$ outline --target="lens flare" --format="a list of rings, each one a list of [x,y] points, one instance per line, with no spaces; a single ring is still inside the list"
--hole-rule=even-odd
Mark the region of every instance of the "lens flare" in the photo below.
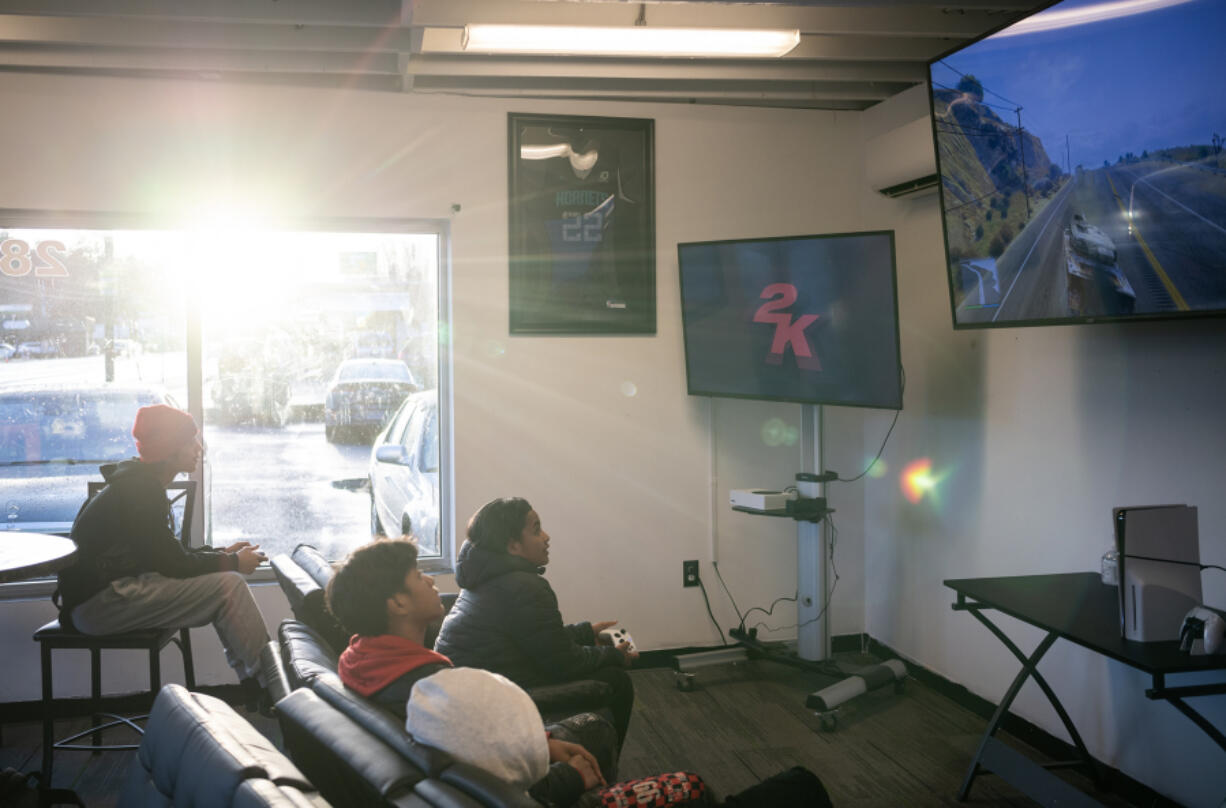
[[[506,348],[504,344],[497,340],[486,340],[485,347],[485,351],[488,356],[492,358],[497,358],[506,355]]]
[[[620,385],[620,390],[623,395],[627,397],[634,397],[637,393],[637,387],[632,381],[625,381]]]
[[[885,476],[888,472],[888,465],[883,459],[877,458],[868,469],[867,474],[870,478],[879,479]]]
[[[917,504],[934,489],[938,479],[933,475],[931,461],[925,457],[913,461],[905,466],[901,474],[900,480],[903,496],[913,504]]]
[[[770,447],[777,447],[786,443],[788,435],[788,426],[781,418],[771,418],[764,423],[761,428],[761,436],[764,444]]]

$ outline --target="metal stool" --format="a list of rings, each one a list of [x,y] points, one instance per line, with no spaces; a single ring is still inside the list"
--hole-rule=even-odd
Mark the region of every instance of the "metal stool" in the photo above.
[[[101,733],[108,728],[125,725],[143,735],[143,730],[136,722],[145,719],[147,715],[128,718],[100,712],[101,686],[101,651],[106,650],[146,650],[149,655],[150,691],[155,696],[161,685],[160,651],[172,641],[179,646],[183,660],[186,686],[190,690],[196,688],[189,629],[145,629],[111,635],[88,635],[63,627],[57,619],[40,628],[33,636],[40,645],[42,685],[43,741],[42,770],[46,787],[50,788],[54,750],[90,751],[94,752],[136,750],[139,744],[101,744]],[[83,649],[90,651],[91,665],[91,687],[90,708],[92,719],[92,727],[56,742],[53,737],[56,701],[53,695],[52,650]],[[86,735],[93,735],[91,744],[76,743]],[[100,723],[103,717],[112,719],[104,724]]]

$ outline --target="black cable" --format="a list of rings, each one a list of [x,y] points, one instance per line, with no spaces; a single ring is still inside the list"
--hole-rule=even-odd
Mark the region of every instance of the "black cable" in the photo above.
[[[1016,108],[1022,106],[992,90],[986,88],[980,80],[979,85],[985,92],[990,93],[1006,102]],[[939,64],[943,66],[966,79],[967,75],[958,70],[944,60],[939,60]],[[996,106],[983,102],[979,102],[989,106]],[[950,89],[957,89],[955,88],[947,88]],[[1003,109],[1006,107],[999,107]]]
[[[999,189],[995,189],[982,196],[945,208],[945,213],[949,213],[971,204],[972,204],[1002,193]]]
[[[1211,568],[1221,570],[1226,572],[1226,567],[1214,564],[1204,564],[1200,565],[1202,570]]]
[[[773,601],[768,608],[764,609],[761,607],[752,607],[745,612],[741,624],[741,631],[744,632],[745,628],[744,622],[752,612],[759,611],[769,616],[773,614],[773,610],[776,605],[781,602],[795,602],[798,600],[797,596],[781,596]]]
[[[729,598],[738,617],[739,623],[742,630],[744,629],[744,617],[740,611],[729,589],[723,579],[718,567],[718,562],[712,560],[712,565],[725,592]]]
[[[709,599],[700,575],[698,581],[703,596],[707,611],[712,623],[716,628],[721,638],[721,644],[725,646],[728,644],[725,636],[714,616],[710,604]]]
[[[840,477],[835,479],[834,482],[841,482],[848,483],[857,481],[865,476],[877,462],[883,454],[886,445],[897,423],[901,409],[895,411],[895,415],[877,454],[861,473],[854,477],[846,479]],[[905,376],[905,370],[900,364],[900,399],[905,390],[906,381]],[[831,520],[830,524],[833,530],[833,521]]]
[[[774,631],[792,628],[800,628],[820,620],[826,612],[830,604],[839,579],[834,557],[834,553],[837,542],[838,532],[832,516],[828,513],[824,520],[828,523],[831,533],[828,556],[834,578],[827,595],[826,600],[816,616],[801,623],[776,627],[772,627],[761,620],[752,627],[756,628],[761,626],[770,631]]]

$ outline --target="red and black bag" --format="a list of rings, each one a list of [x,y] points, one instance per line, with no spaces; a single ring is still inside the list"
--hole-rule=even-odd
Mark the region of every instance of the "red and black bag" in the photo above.
[[[606,808],[631,808],[645,806],[707,805],[707,790],[705,784],[698,775],[685,772],[674,772],[618,783],[607,787],[600,792],[600,805]]]

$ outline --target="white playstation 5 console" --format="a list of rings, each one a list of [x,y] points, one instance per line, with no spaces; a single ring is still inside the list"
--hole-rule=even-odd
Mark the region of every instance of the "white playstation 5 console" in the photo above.
[[[1202,601],[1197,509],[1184,505],[1124,507],[1113,509],[1117,547],[1120,557],[1119,596],[1122,636],[1127,640],[1146,642],[1179,640],[1185,616]]]

